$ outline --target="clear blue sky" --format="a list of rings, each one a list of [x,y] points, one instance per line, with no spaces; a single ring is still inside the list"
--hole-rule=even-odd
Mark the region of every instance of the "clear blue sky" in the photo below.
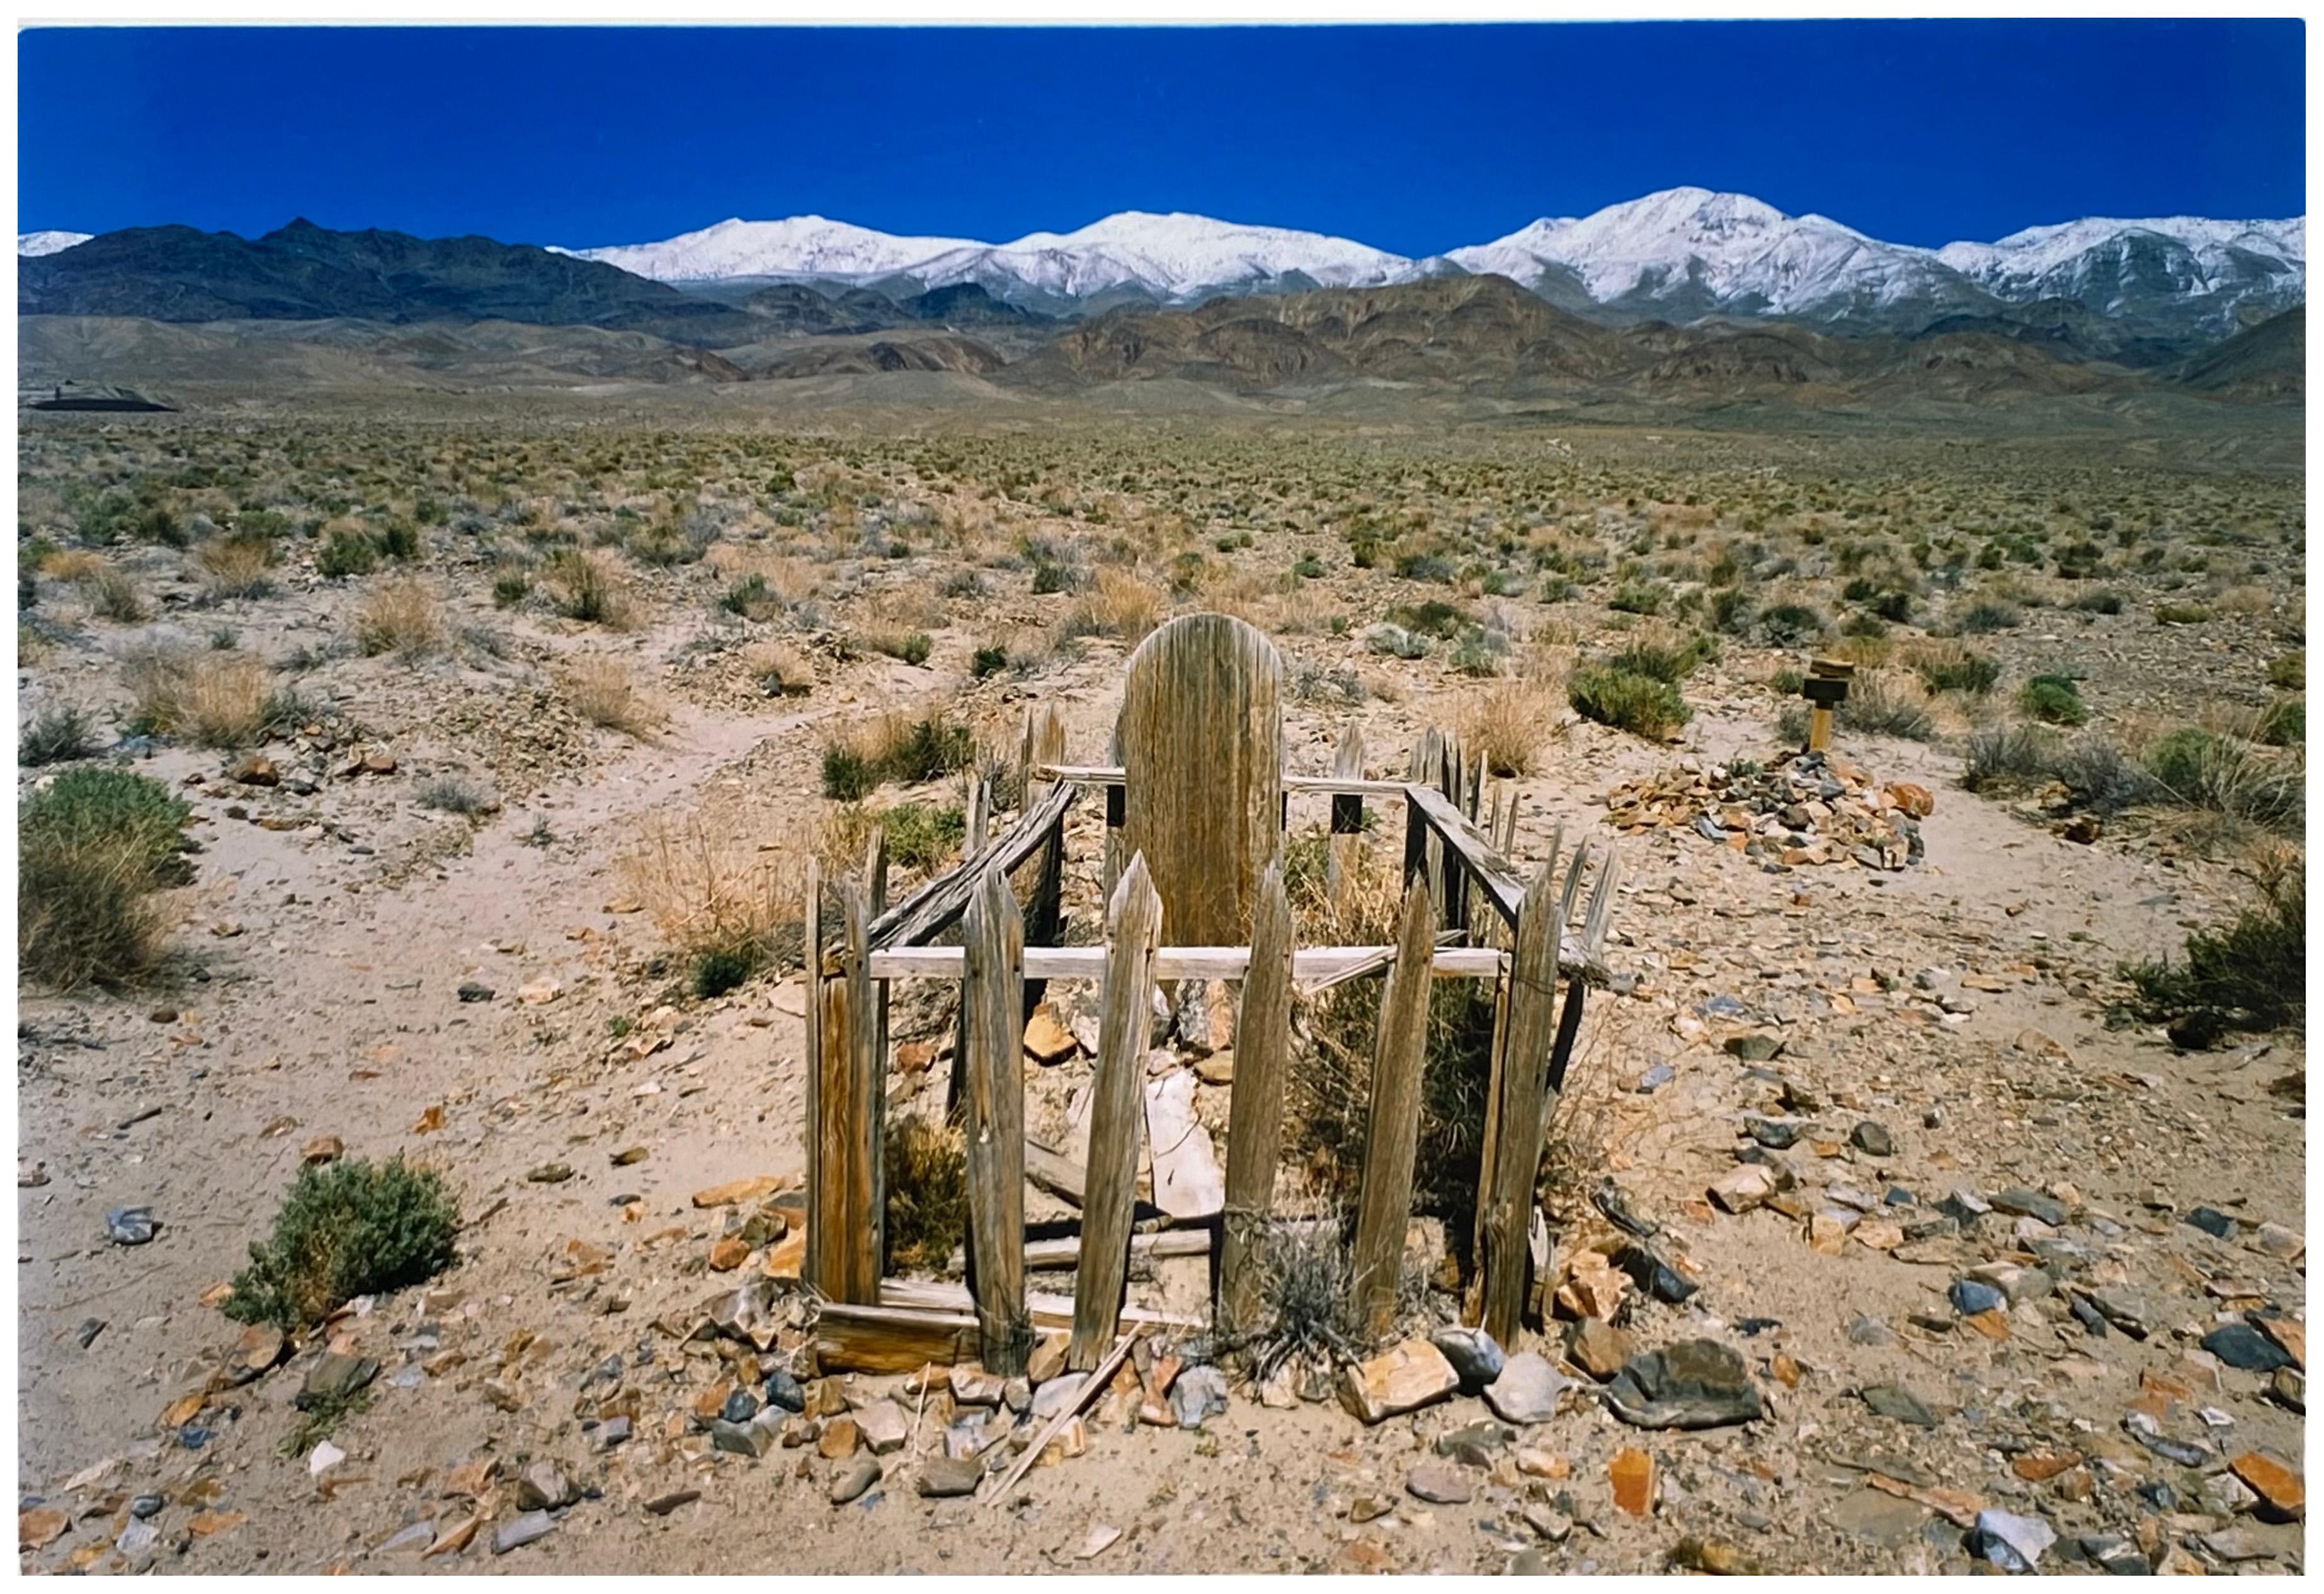
[[[2089,214],[2282,217],[2304,210],[2304,34],[2301,22],[1933,22],[1118,30],[506,29],[49,29],[20,32],[20,227],[96,231],[171,221],[255,235],[302,215],[322,225],[579,245],[658,239],[721,219],[816,213],[887,230],[1006,240],[1039,227],[1067,231],[1115,209],[1182,210],[1340,234],[1400,253],[1425,254],[1682,183],[1746,191],[1793,213],[1815,210],[1889,240],[1933,245]]]

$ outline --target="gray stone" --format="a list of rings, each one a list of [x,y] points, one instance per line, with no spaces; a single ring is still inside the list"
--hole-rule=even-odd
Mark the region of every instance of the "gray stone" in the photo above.
[[[1870,1348],[1881,1348],[1894,1345],[1897,1341],[1893,1331],[1882,1320],[1867,1315],[1860,1315],[1850,1322],[1846,1332],[1851,1343]]]
[[[1760,1063],[1771,1060],[1783,1050],[1783,1042],[1778,1037],[1762,1032],[1750,1032],[1729,1037],[1722,1046],[1729,1055],[1747,1063]]]
[[[150,1521],[132,1520],[115,1539],[114,1547],[122,1554],[134,1560],[151,1553],[159,1543],[161,1531]]]
[[[761,1277],[711,1298],[703,1307],[705,1322],[696,1337],[724,1337],[763,1350],[771,1344],[777,1325],[773,1310],[773,1281]]]
[[[2111,1575],[2151,1576],[2151,1569],[2145,1556],[2128,1540],[2117,1534],[2097,1534],[2081,1535],[2078,1543],[2083,1556]]]
[[[790,1370],[779,1367],[770,1372],[764,1381],[763,1393],[766,1404],[789,1413],[804,1412],[806,1401],[805,1391]]]
[[[2201,1339],[2201,1346],[2226,1365],[2242,1371],[2269,1373],[2291,1364],[2291,1358],[2280,1346],[2246,1323],[2235,1322],[2215,1329]]]
[[[429,1548],[438,1537],[438,1528],[435,1520],[428,1519],[410,1524],[376,1547],[373,1553],[385,1555],[417,1553]]]
[[[877,1460],[863,1456],[843,1469],[831,1485],[828,1497],[834,1505],[845,1505],[858,1498],[882,1477],[882,1467]]]
[[[885,1455],[901,1448],[910,1435],[911,1421],[897,1403],[888,1398],[866,1404],[853,1414],[863,1442],[876,1455]]]
[[[494,1556],[502,1555],[542,1538],[555,1527],[555,1521],[546,1510],[530,1510],[499,1525],[494,1531],[492,1546]]]
[[[1570,1536],[1574,1525],[1572,1516],[1547,1506],[1533,1505],[1525,1508],[1522,1516],[1526,1525],[1543,1538],[1554,1543],[1563,1543]]]
[[[2272,1377],[2269,1392],[2272,1398],[2288,1409],[2304,1415],[2304,1374],[2287,1366],[2275,1370]]]
[[[595,1432],[595,1440],[598,1449],[609,1451],[627,1442],[632,1436],[633,1430],[632,1419],[625,1415],[619,1415],[603,1422]]]
[[[1436,1437],[1434,1446],[1436,1454],[1474,1468],[1489,1468],[1495,1453],[1506,1447],[1513,1436],[1511,1430],[1498,1423],[1480,1420],[1443,1433]]]
[[[2065,1203],[2054,1198],[2021,1186],[2011,1186],[1996,1193],[1989,1202],[1992,1209],[2014,1216],[2031,1216],[2053,1228],[2064,1226],[2070,1214]]]
[[[1075,1401],[1086,1381],[1087,1374],[1079,1372],[1068,1372],[1046,1381],[1033,1392],[1030,1402],[1031,1415],[1038,1421],[1046,1422]]]
[[[746,1388],[737,1388],[730,1393],[720,1415],[727,1422],[736,1424],[747,1423],[757,1414],[761,1405],[757,1398]]]
[[[2135,1340],[2144,1341],[2161,1322],[2160,1307],[2145,1294],[2117,1285],[2090,1292],[2088,1297],[2090,1306],[2107,1322]]]
[[[1530,1350],[1508,1358],[1499,1376],[1482,1391],[1487,1405],[1505,1422],[1523,1425],[1545,1422],[1554,1415],[1561,1396],[1570,1384],[1545,1359]]]
[[[1978,1511],[1971,1536],[1973,1553],[2009,1571],[2030,1571],[2056,1540],[2056,1533],[2044,1520],[1989,1508]],[[1996,1553],[2006,1548],[2007,1556]]]
[[[2022,1305],[2048,1295],[2054,1287],[2054,1281],[2046,1271],[2004,1262],[1983,1264],[1970,1271],[1969,1278],[1998,1288],[2013,1305]]]
[[[579,1497],[579,1491],[551,1460],[543,1459],[530,1462],[519,1477],[515,1490],[516,1502],[521,1510],[552,1510],[568,1505]]]
[[[146,1494],[134,1497],[130,1503],[129,1509],[133,1517],[139,1520],[148,1519],[158,1515],[167,1506],[167,1497],[156,1494]]]
[[[2153,1453],[2176,1465],[2190,1468],[2200,1467],[2211,1459],[2212,1453],[2208,1446],[2196,1442],[2178,1440],[2164,1434],[2156,1420],[2146,1412],[2133,1410],[2123,1418],[2123,1427],[2140,1444]]]
[[[723,1419],[713,1421],[708,1426],[715,1450],[721,1452],[742,1455],[756,1459],[765,1455],[776,1442],[776,1429],[755,1419],[747,1423],[733,1423]]]
[[[1886,1548],[1900,1548],[1916,1538],[1930,1515],[1928,1509],[1906,1498],[1868,1488],[1859,1489],[1838,1501],[1827,1513],[1827,1520],[1837,1530]]]
[[[1199,1429],[1207,1417],[1224,1414],[1228,1409],[1228,1386],[1223,1373],[1214,1366],[1204,1365],[1184,1368],[1173,1383],[1167,1397],[1181,1429]]]
[[[1860,1393],[1867,1405],[1877,1414],[1907,1424],[1925,1428],[1936,1428],[1940,1421],[1918,1397],[1900,1386],[1889,1383],[1865,1387]]]
[[[1501,1375],[1506,1359],[1502,1349],[1484,1328],[1448,1324],[1431,1332],[1430,1341],[1452,1366],[1463,1394],[1475,1394]]]
[[[969,1496],[974,1493],[985,1473],[982,1462],[973,1457],[947,1457],[929,1458],[922,1464],[916,1485],[917,1493],[924,1497],[942,1498]]]
[[[1755,1420],[1762,1414],[1762,1399],[1739,1353],[1717,1341],[1698,1339],[1633,1356],[1602,1392],[1609,1405],[1621,1419],[1641,1427],[1697,1429]]]
[[[1971,1278],[1955,1280],[1949,1291],[1949,1298],[1955,1310],[1963,1315],[1975,1315],[2003,1307],[2008,1299],[2002,1291],[1992,1284]]]
[[[104,1223],[107,1236],[114,1243],[125,1246],[142,1245],[150,1242],[155,1236],[161,1225],[149,1206],[130,1206],[110,1210],[106,1214]]]
[[[1895,1156],[1895,1147],[1892,1134],[1886,1126],[1871,1119],[1858,1122],[1851,1134],[1851,1145],[1874,1158],[1886,1159]]]
[[[370,1384],[382,1369],[377,1359],[327,1351],[309,1370],[301,1388],[292,1402],[299,1409],[307,1410],[319,1403],[344,1401]]]
[[[1468,1503],[1473,1497],[1470,1481],[1458,1468],[1437,1462],[1425,1462],[1411,1470],[1406,1478],[1406,1490],[1419,1499],[1436,1504],[1453,1505]]]

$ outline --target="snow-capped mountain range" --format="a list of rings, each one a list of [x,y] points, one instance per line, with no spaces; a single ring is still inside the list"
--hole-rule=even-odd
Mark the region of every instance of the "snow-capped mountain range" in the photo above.
[[[2269,310],[2304,301],[2304,220],[2089,219],[2026,229],[1994,243],[1956,243],[1936,249],[1883,242],[1820,215],[1791,216],[1751,197],[1678,187],[1582,217],[1540,219],[1502,238],[1416,259],[1341,237],[1180,214],[1117,213],[1069,234],[1038,233],[1001,244],[956,238],[898,236],[810,216],[765,223],[733,220],[663,242],[565,251],[681,286],[742,281],[792,281],[923,290],[973,281],[1001,299],[1043,309],[1080,309],[1123,299],[1183,305],[1222,294],[1384,285],[1456,272],[1499,272],[1568,308],[1680,319],[1712,315],[1775,315],[1823,321],[1925,319],[2062,297],[2105,316],[2163,311],[2228,324],[2248,301]]]
[[[40,256],[57,253],[88,240],[94,235],[68,231],[47,230],[19,234],[18,251],[20,257]]]

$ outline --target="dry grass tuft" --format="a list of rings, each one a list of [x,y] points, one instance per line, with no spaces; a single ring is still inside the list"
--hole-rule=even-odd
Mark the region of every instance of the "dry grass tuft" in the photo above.
[[[668,722],[668,706],[656,696],[640,687],[629,668],[618,660],[605,658],[588,658],[577,660],[566,670],[564,690],[576,711],[594,725],[615,730],[641,740]]]
[[[886,1267],[902,1271],[940,1271],[948,1267],[953,1251],[966,1241],[969,1211],[964,1132],[958,1125],[909,1113],[899,1113],[889,1119],[883,1152]]]
[[[267,726],[271,685],[266,668],[261,660],[241,652],[175,648],[151,650],[131,657],[124,664],[124,679],[134,698],[133,720],[156,733],[185,737],[206,748],[229,750],[249,746],[260,739]]]
[[[1100,635],[1117,638],[1132,646],[1158,626],[1166,608],[1167,597],[1160,589],[1128,572],[1102,567],[1097,570],[1092,588],[1080,598],[1065,617],[1064,631],[1066,636]]]
[[[272,588],[268,572],[273,561],[273,547],[270,539],[261,535],[241,534],[211,539],[201,546],[194,557],[208,576],[208,590],[213,601],[262,596]]]
[[[436,601],[423,582],[415,577],[403,577],[383,584],[369,593],[357,614],[355,629],[356,641],[366,657],[390,653],[407,661],[415,661],[434,652],[442,643],[442,631]]]
[[[806,696],[812,691],[816,674],[808,659],[796,648],[779,640],[753,644],[742,652],[742,667],[747,677],[770,696]]]
[[[1484,756],[1489,773],[1504,779],[1535,774],[1543,745],[1554,734],[1562,714],[1562,697],[1554,689],[1538,681],[1510,679],[1468,696],[1460,713],[1459,730],[1463,746]]]
[[[636,844],[615,860],[615,874],[624,892],[638,901],[667,940],[690,961],[698,990],[706,972],[721,977],[740,971],[733,985],[759,969],[798,959],[802,938],[804,871],[798,851],[788,845],[764,846],[752,843],[742,815],[705,809],[681,821],[657,813],[643,821]]]

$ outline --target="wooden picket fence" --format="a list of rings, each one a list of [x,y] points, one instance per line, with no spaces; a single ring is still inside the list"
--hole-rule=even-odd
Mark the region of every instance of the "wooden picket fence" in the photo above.
[[[1255,1250],[1271,1216],[1289,1059],[1293,994],[1379,972],[1383,987],[1351,1253],[1360,1319],[1376,1334],[1388,1329],[1413,1191],[1430,981],[1440,977],[1494,981],[1496,1019],[1475,1239],[1479,1281],[1464,1313],[1508,1343],[1526,1309],[1536,1222],[1535,1186],[1547,1120],[1573,1049],[1588,988],[1604,976],[1603,954],[1620,868],[1610,848],[1582,843],[1563,858],[1563,832],[1529,878],[1508,860],[1517,805],[1498,796],[1480,824],[1483,770],[1450,736],[1428,733],[1402,782],[1362,779],[1362,742],[1351,727],[1328,777],[1274,776],[1277,852],[1246,898],[1250,939],[1240,945],[1164,944],[1165,906],[1141,848],[1111,872],[1102,945],[1057,946],[1065,819],[1080,790],[1106,792],[1110,844],[1137,805],[1122,802],[1123,769],[1062,764],[1063,739],[1053,710],[1027,727],[1023,813],[1004,834],[988,839],[980,792],[964,861],[891,908],[878,839],[860,876],[830,882],[836,921],[825,923],[825,888],[811,869],[807,892],[808,1155],[806,1279],[823,1298],[816,1350],[825,1369],[899,1370],[972,1359],[1003,1376],[1021,1372],[1038,1329],[1069,1328],[1068,1368],[1094,1368],[1129,1323],[1198,1322],[1123,1306],[1132,1244],[1154,1254],[1219,1253],[1212,1325],[1250,1324],[1259,1305]],[[881,1279],[887,991],[896,979],[952,979],[961,985],[954,1083],[965,1125],[970,1216],[967,1287]],[[1214,1230],[1134,1234],[1148,1025],[1157,981],[1240,980],[1221,1220]],[[1292,798],[1329,797],[1332,889],[1347,877],[1370,804],[1401,806],[1406,894],[1393,945],[1296,947],[1278,841]],[[1100,981],[1101,1015],[1085,1167],[1027,1142],[1023,1110],[1023,1024],[1043,981]],[[1047,1258],[1070,1242],[1076,1280],[1069,1300],[1028,1290],[1027,1179],[1074,1195],[1081,1211],[1077,1242],[1036,1241]],[[1022,871],[1035,882],[1023,904],[1010,881]],[[935,944],[956,925],[958,945]]]

